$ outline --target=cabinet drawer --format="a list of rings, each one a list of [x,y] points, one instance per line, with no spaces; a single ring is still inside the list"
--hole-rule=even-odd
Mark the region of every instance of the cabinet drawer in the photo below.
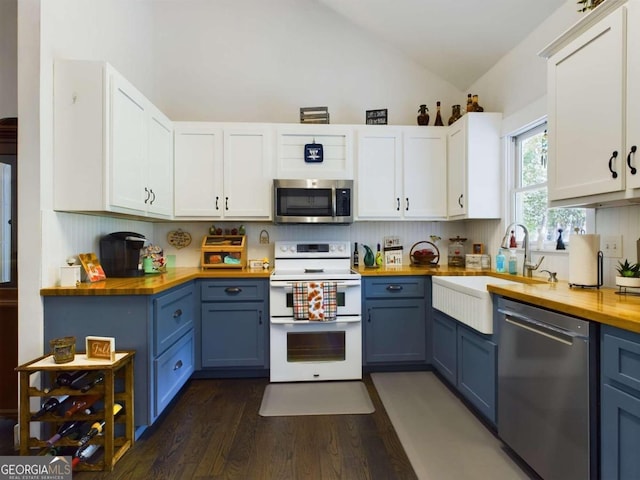
[[[194,371],[194,343],[193,330],[190,330],[163,354],[154,360],[154,417],[158,416],[173,398],[179,390],[186,382]]]
[[[201,301],[234,301],[257,300],[263,300],[265,297],[265,287],[266,281],[244,280],[231,280],[227,279],[223,281],[205,281],[201,282]]]
[[[425,295],[425,287],[424,278],[420,277],[382,277],[378,278],[366,278],[364,284],[365,294],[366,298],[399,298],[416,297],[423,298]]]
[[[640,335],[606,326],[602,327],[602,363],[604,382],[611,381],[633,389],[640,394]]]
[[[193,328],[195,304],[194,286],[190,285],[154,299],[154,357],[162,353],[179,338],[183,336],[187,331]]]

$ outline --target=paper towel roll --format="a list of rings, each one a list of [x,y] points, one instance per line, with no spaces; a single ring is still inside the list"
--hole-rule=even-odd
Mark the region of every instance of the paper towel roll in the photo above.
[[[600,235],[596,234],[587,234],[583,235],[571,235],[569,254],[569,283],[574,285],[583,286],[599,286],[598,263],[599,265],[598,254],[600,247]]]

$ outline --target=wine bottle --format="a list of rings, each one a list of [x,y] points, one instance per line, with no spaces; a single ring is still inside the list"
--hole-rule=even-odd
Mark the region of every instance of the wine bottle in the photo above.
[[[443,122],[441,115],[441,102],[439,101],[437,101],[437,105],[436,116],[434,124],[436,126],[442,126],[444,125]]]
[[[354,267],[358,267],[359,265],[359,258],[358,245],[356,241],[355,243],[353,257],[353,265]]]
[[[52,446],[63,437],[67,436],[79,431],[82,426],[86,422],[77,420],[73,421],[67,422],[61,425],[53,436],[46,441],[47,447],[51,447]]]
[[[469,93],[467,97],[466,110],[468,112],[472,112],[473,110],[472,94]]]
[[[75,382],[70,385],[71,388],[78,389],[84,393],[88,391],[96,385],[101,384],[104,380],[104,373],[101,371],[93,371],[87,375],[80,378]]]
[[[69,417],[79,411],[88,409],[90,407],[98,400],[103,397],[98,394],[96,395],[87,395],[83,396],[75,397],[70,407],[65,411],[64,416]]]
[[[72,372],[63,372],[58,375],[56,379],[57,384],[62,387],[68,387],[72,385],[74,381],[78,381],[81,378],[87,375],[89,372],[85,370],[80,370]]]
[[[31,418],[35,419],[40,417],[46,413],[52,412],[58,409],[63,402],[70,396],[67,395],[61,395],[63,396],[51,397],[46,400],[46,401],[42,403],[39,411],[33,414]]]
[[[102,420],[104,421],[92,423],[90,430],[78,441],[78,445],[82,446],[89,442],[92,438],[102,432],[106,423],[106,420]],[[115,403],[113,409],[113,414],[115,418],[123,409],[122,405]]]
[[[77,448],[75,455],[72,460],[72,468],[75,468],[80,462],[85,462],[93,456],[99,449],[101,445],[95,444],[90,444]]]

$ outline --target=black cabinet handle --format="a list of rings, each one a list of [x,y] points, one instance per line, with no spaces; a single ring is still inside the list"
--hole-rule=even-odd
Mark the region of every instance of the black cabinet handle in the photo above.
[[[228,205],[228,199],[230,198],[226,197],[225,198],[225,210],[227,211],[229,210]]]
[[[400,211],[400,199],[401,198],[397,197],[397,211]]]
[[[260,310],[258,311],[259,321],[259,325],[262,325],[263,324],[262,317],[262,311]]]
[[[463,194],[461,194],[458,199],[458,203],[461,208],[463,208],[462,200],[463,198]]]
[[[182,311],[180,308],[173,313],[173,318],[175,319],[181,316],[183,312]]]
[[[241,292],[242,290],[241,288],[237,287],[227,287],[226,289],[225,287],[225,292],[229,294],[237,294]]]
[[[618,175],[616,171],[614,169],[613,171],[612,164],[613,160],[616,159],[618,155],[618,151],[613,151],[612,155],[609,160],[608,167],[612,175],[612,179],[616,179]]]
[[[149,202],[151,206],[154,203],[156,196],[152,189],[151,189],[149,190],[151,195],[152,195],[151,201]]]
[[[393,292],[401,291],[403,288],[403,286],[399,285],[388,285],[386,288],[388,291]]]
[[[636,175],[637,169],[631,165],[631,156],[633,155],[635,159],[635,155],[637,148],[636,144],[635,146],[634,144],[631,148],[629,153],[627,157],[627,164],[629,168],[632,175]]]
[[[367,322],[370,323],[371,323],[371,309],[368,309],[367,312]]]
[[[175,371],[179,369],[183,366],[183,362],[180,360],[178,360],[174,366],[173,370]]]
[[[406,209],[404,210],[408,211],[409,209],[409,199],[410,198],[406,197]]]
[[[219,198],[220,197],[216,196],[215,203],[215,209],[218,210],[219,210],[219,206],[218,201],[219,203]]]
[[[146,187],[145,188],[146,198],[145,198],[144,202],[146,205],[150,198],[150,192],[148,188]]]

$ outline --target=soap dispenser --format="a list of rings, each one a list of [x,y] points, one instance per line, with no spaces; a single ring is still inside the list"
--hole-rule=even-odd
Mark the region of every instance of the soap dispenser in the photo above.
[[[508,262],[508,270],[509,274],[517,274],[517,260],[516,251],[514,250],[510,250],[510,254]]]
[[[498,253],[496,257],[496,272],[501,273],[505,273],[506,271],[505,265],[506,259],[505,255],[503,253],[502,249],[499,249]]]

